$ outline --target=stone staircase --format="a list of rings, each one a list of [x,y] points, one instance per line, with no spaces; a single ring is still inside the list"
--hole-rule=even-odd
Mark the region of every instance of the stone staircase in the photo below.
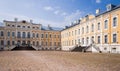
[[[31,46],[16,46],[15,48],[11,49],[12,51],[17,50],[37,50],[35,49]]]
[[[71,49],[69,50],[72,52],[83,52],[85,48],[86,47],[80,46],[75,46]]]

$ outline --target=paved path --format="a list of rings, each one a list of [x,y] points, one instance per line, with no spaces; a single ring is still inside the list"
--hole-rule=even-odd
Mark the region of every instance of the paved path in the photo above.
[[[85,53],[69,52],[63,52],[47,51],[2,51],[4,52],[0,52],[0,71],[119,71],[120,69],[120,55],[118,54],[97,54]]]

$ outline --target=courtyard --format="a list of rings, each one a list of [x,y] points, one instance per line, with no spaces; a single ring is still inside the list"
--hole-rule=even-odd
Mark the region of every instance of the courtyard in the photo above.
[[[1,51],[0,54],[0,71],[120,71],[120,54],[111,54],[95,53],[86,53],[74,52],[70,52],[54,51]]]

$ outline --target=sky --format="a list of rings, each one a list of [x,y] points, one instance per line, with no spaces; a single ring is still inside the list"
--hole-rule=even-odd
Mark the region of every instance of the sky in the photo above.
[[[70,24],[76,20],[81,19],[79,18],[83,17],[88,14],[95,14],[95,10],[97,9],[101,9],[101,11],[105,11],[106,9],[106,5],[111,3],[112,4],[116,5],[120,5],[120,0],[0,0],[0,22],[2,22],[4,20],[14,21],[14,18],[18,18],[19,21],[23,20],[27,20],[28,21],[33,20],[33,22],[37,24],[41,24],[45,26],[49,25],[48,24],[53,27],[61,27],[61,28],[67,25],[69,26]]]

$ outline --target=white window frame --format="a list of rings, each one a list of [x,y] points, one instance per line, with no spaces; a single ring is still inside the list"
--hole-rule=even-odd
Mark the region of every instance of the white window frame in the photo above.
[[[110,27],[108,26],[109,24],[109,20],[107,19],[105,20],[104,21],[104,29],[106,30]],[[107,28],[105,28],[105,21],[107,21]]]
[[[115,14],[112,18],[112,27],[115,28],[117,27],[118,23],[118,16],[116,15]],[[116,16],[117,20],[116,26],[113,26],[113,20]]]

